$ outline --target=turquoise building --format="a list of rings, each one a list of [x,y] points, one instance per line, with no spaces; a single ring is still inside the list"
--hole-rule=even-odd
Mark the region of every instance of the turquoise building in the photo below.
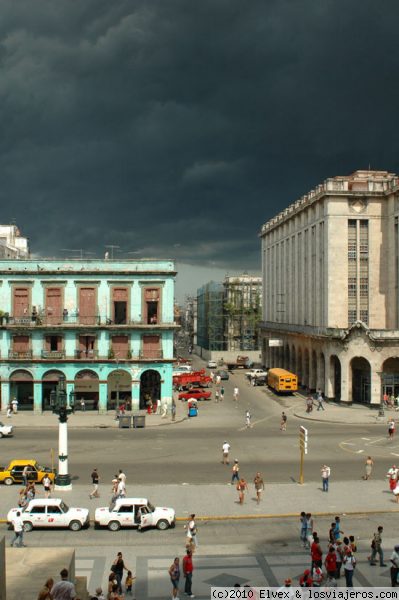
[[[145,407],[148,397],[171,404],[172,392],[173,336],[177,326],[173,318],[175,267],[172,260],[47,260],[0,260],[0,367],[1,407],[3,411],[15,396],[21,410],[32,410],[37,413],[50,409],[50,393],[57,385],[60,373],[66,376],[68,398],[71,403],[103,413],[125,403],[134,410]]]

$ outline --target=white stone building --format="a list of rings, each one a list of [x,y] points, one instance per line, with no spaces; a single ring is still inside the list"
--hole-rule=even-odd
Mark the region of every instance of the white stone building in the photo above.
[[[297,373],[301,384],[312,389],[321,388],[328,398],[347,403],[355,402],[379,404],[383,393],[399,395],[399,177],[385,171],[356,171],[353,175],[328,179],[323,183],[263,225],[260,235],[262,241],[263,319],[261,326],[263,363],[269,367],[280,366]],[[269,347],[269,338],[280,340],[282,347]]]
[[[15,225],[0,225],[0,259],[12,259],[29,258],[29,247],[28,238],[22,236],[17,226]]]

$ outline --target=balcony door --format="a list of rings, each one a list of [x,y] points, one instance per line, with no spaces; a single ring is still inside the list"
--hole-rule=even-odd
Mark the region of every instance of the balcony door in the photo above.
[[[157,358],[161,358],[160,347],[160,336],[142,336],[142,357],[148,359]]]
[[[29,288],[14,288],[14,296],[13,300],[14,308],[14,317],[19,318],[23,317],[28,318],[29,316]]]
[[[79,287],[79,322],[82,324],[94,324],[96,321],[96,289],[93,287]]]
[[[124,360],[128,358],[128,352],[129,340],[128,336],[112,336],[112,348],[114,355],[115,360]]]
[[[113,288],[112,292],[113,312],[113,319],[114,323],[118,325],[127,324],[127,320],[128,312],[127,308],[128,306],[128,292],[127,288]]]
[[[61,288],[56,288],[50,287],[46,289],[46,296],[45,300],[46,304],[46,319],[48,324],[60,324],[62,321],[62,292]]]

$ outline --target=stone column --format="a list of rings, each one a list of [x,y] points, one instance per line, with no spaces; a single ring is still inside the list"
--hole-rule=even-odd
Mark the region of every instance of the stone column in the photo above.
[[[8,382],[1,382],[1,410],[5,411],[10,401],[10,383]]]
[[[37,382],[33,383],[33,394],[34,398],[33,409],[35,414],[41,414],[42,412],[42,383],[35,383]]]
[[[382,366],[380,366],[380,369],[373,368],[373,364],[371,367],[371,379],[370,400],[370,404],[377,406],[381,403],[382,378]]]
[[[324,388],[324,392],[327,399],[332,399],[334,396],[334,370],[331,366],[331,360],[329,355],[325,355],[325,367]]]
[[[98,410],[99,414],[106,414],[107,412],[108,387],[107,382],[99,382],[99,397]]]
[[[140,407],[140,380],[132,380],[131,394],[132,402],[132,411],[138,411]]]
[[[341,397],[340,402],[347,403],[351,402],[351,394],[349,390],[350,385],[350,381],[349,372],[350,366],[346,357],[341,354],[339,357],[341,364]]]

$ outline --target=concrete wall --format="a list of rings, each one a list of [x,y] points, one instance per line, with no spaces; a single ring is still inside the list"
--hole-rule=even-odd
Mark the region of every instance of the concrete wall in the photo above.
[[[251,361],[256,363],[261,362],[262,358],[261,350],[251,351],[234,352],[222,351],[210,351],[202,348],[198,346],[194,346],[194,353],[199,356],[208,361],[210,359],[218,361],[219,360],[224,359],[224,361],[235,361],[238,355],[248,356]]]

